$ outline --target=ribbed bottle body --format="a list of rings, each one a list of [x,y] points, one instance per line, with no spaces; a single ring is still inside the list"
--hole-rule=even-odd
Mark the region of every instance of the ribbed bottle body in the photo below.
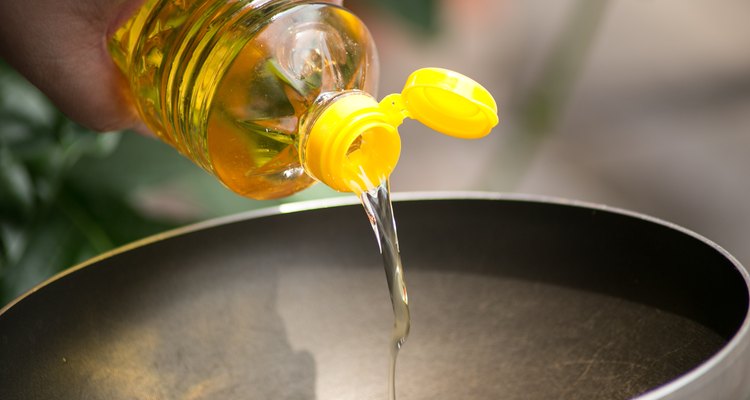
[[[244,196],[261,199],[287,196],[305,188],[313,182],[299,161],[299,126],[307,111],[322,94],[347,90],[361,90],[374,93],[377,79],[377,57],[371,37],[360,20],[343,8],[322,2],[280,0],[276,1],[203,1],[147,0],[146,4],[115,35],[110,46],[114,59],[127,76],[140,113],[144,121],[159,137],[215,176],[229,188]]]

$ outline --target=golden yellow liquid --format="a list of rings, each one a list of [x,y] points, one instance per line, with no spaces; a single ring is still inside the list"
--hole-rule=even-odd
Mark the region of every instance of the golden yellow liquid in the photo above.
[[[388,378],[388,388],[389,400],[396,400],[396,366],[398,354],[409,335],[411,323],[407,289],[404,276],[404,270],[401,260],[395,219],[392,208],[388,179],[383,179],[381,185],[360,195],[360,199],[376,235],[382,256],[394,317],[394,322],[391,333],[389,373]]]
[[[159,137],[215,176],[230,189],[244,196],[259,199],[283,197],[303,189],[313,183],[299,161],[300,127],[320,95],[357,89],[374,94],[377,71],[376,54],[369,34],[361,21],[344,9],[322,2],[280,0],[226,1],[147,0],[143,8],[116,33],[109,46],[114,59],[126,75],[143,120]],[[396,357],[409,332],[410,319],[407,298],[386,177],[381,177],[379,187],[360,195],[381,247],[395,318],[390,349],[389,398],[394,400]]]
[[[110,47],[115,60],[128,77],[140,112],[147,125],[161,138],[202,167],[216,176],[230,189],[244,196],[259,199],[284,197],[307,187],[314,182],[305,172],[299,160],[299,126],[311,105],[323,93],[355,89],[374,92],[377,64],[371,38],[361,21],[344,9],[329,4],[287,0],[273,1],[263,0],[232,2],[226,0],[195,2],[171,0],[148,0],[144,7],[124,27],[117,31]]]

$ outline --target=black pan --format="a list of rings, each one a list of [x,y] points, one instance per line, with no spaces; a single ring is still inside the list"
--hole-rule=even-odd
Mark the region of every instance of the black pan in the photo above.
[[[750,393],[750,352],[748,348],[748,275],[745,269],[714,244],[681,228],[640,215],[603,208],[545,200],[476,196],[472,198],[413,199],[394,204],[413,317],[412,333],[399,358],[397,385],[400,399],[746,399]],[[47,282],[0,312],[0,400],[117,399],[385,399],[391,308],[377,245],[360,205],[335,206],[325,202],[310,210],[289,213],[293,206],[211,222],[142,241],[79,266]]]

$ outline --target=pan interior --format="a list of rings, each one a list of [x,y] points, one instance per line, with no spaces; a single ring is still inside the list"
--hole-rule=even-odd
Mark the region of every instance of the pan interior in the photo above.
[[[0,398],[30,400],[56,398],[123,399],[251,399],[382,399],[386,397],[388,345],[392,316],[378,248],[360,206],[350,206],[293,213],[234,222],[157,241],[99,261],[48,284],[0,315]],[[397,389],[403,399],[627,399],[669,382],[710,358],[737,332],[747,312],[747,285],[734,264],[716,249],[691,235],[642,219],[605,211],[547,203],[486,200],[405,201],[394,204],[412,309],[412,333],[399,358]]]

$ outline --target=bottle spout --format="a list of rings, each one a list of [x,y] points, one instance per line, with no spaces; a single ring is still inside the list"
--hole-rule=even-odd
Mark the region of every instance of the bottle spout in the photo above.
[[[359,91],[339,93],[327,103],[311,124],[303,140],[300,155],[302,164],[310,175],[338,191],[361,193],[376,187],[390,175],[398,161],[402,144],[396,126],[381,109],[377,101],[367,93]]]
[[[445,69],[425,68],[411,74],[401,93],[388,95],[379,103],[369,94],[358,91],[344,92],[331,98],[312,121],[302,145],[301,160],[309,174],[336,190],[360,194],[378,186],[389,177],[398,162],[401,146],[398,128],[405,118],[413,118],[433,129],[447,135],[465,139],[476,139],[487,135],[498,122],[496,103],[487,90],[466,76]]]

